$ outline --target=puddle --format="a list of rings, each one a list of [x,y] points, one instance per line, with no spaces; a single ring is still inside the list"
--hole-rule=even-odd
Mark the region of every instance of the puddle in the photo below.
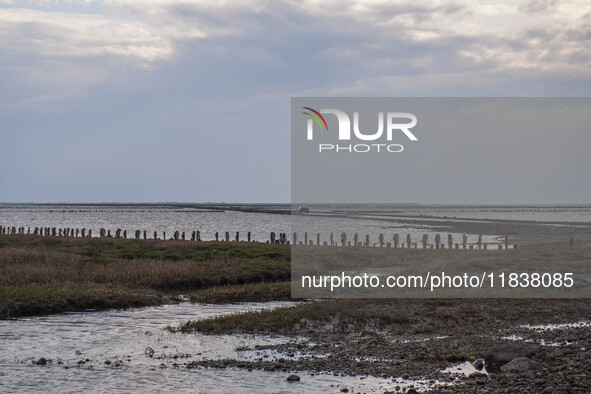
[[[547,331],[564,329],[579,328],[587,328],[591,327],[591,321],[581,321],[579,322],[570,323],[554,324],[530,325],[526,324],[519,327],[530,329],[537,331]]]
[[[500,339],[514,341],[519,341],[538,344],[542,346],[555,347],[564,346],[568,346],[573,345],[574,341],[570,341],[566,340],[561,342],[549,341],[544,340],[546,339],[539,339],[535,340],[530,338],[525,338],[521,336],[515,335],[511,335],[507,336],[504,336]]]
[[[431,337],[414,339],[410,339],[402,340],[401,343],[416,343],[427,342],[433,340],[438,340],[447,338],[450,336],[434,336],[436,337]]]
[[[440,371],[443,373],[456,374],[465,376],[469,376],[473,373],[482,373],[488,375],[488,373],[484,367],[479,371],[468,361],[462,363],[449,367]]]

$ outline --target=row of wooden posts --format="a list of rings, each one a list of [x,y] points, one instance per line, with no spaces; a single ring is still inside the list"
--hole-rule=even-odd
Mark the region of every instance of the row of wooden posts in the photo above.
[[[35,227],[31,232],[31,227],[0,226],[0,235],[21,234],[48,236],[72,237],[76,238],[81,237],[93,237],[92,229],[88,229],[47,227]],[[150,238],[147,230],[137,230],[128,236],[128,230],[117,229],[112,233],[110,229],[100,228],[98,237],[103,238],[120,238],[125,239],[129,238],[142,239],[167,239],[166,232],[162,232],[162,238],[159,238],[157,230],[153,232],[153,238]],[[215,232],[215,241],[224,241],[228,242],[233,241],[239,242],[241,240],[240,236],[240,232],[235,232],[235,236],[231,241],[231,236],[230,232],[225,232],[223,239],[221,232]],[[289,244],[286,233],[282,233],[276,234],[272,231],[269,242],[274,243]],[[175,231],[170,239],[173,240],[187,240],[187,236],[185,231]],[[196,230],[191,233],[190,238],[191,241],[202,241],[200,230]],[[247,242],[253,242],[251,232],[247,232],[246,239]]]
[[[460,249],[460,245],[465,249],[488,249],[489,245],[496,245],[499,250],[505,249],[509,249],[509,241],[508,236],[504,236],[504,245],[502,242],[488,243],[482,241],[482,235],[479,235],[477,242],[471,243],[467,243],[467,235],[462,235],[462,244],[454,243],[453,235],[448,233],[447,244],[443,242],[440,234],[436,234],[434,238],[434,243],[429,243],[428,234],[423,234],[421,243],[423,249],[454,249]],[[371,242],[369,233],[365,235],[365,242],[361,241],[359,235],[355,233],[352,241],[347,239],[347,234],[342,232],[340,242],[341,246],[379,247],[394,248],[418,248],[419,242],[413,242],[410,233],[406,237],[406,244],[401,241],[399,234],[394,234],[391,242],[386,242],[383,234],[379,234],[377,242]],[[304,232],[304,239],[298,241],[297,235],[294,231],[292,239],[294,244],[303,245],[314,245],[314,241],[308,237],[308,233]],[[322,242],[322,246],[338,246],[339,242],[335,241],[334,233],[330,233],[330,244],[327,240]],[[316,234],[316,246],[321,244],[320,234]],[[517,248],[517,245],[512,245],[513,248]]]
[[[302,239],[298,239],[298,234],[294,231],[289,241],[287,234],[271,232],[267,243],[289,244],[302,245],[347,246],[401,248],[418,248],[419,242],[413,242],[409,233],[406,237],[406,243],[401,242],[399,234],[394,234],[391,242],[385,240],[384,234],[379,234],[377,242],[371,242],[369,233],[365,235],[364,243],[356,232],[352,240],[348,240],[345,232],[341,233],[340,242],[335,241],[334,233],[330,233],[330,242],[326,241],[321,242],[321,233],[316,234],[316,242],[305,232]],[[420,244],[425,249],[461,249],[488,249],[489,245],[496,245],[498,249],[509,249],[509,241],[508,236],[504,236],[504,242],[488,243],[482,241],[482,235],[478,236],[477,242],[468,243],[466,235],[462,235],[462,243],[455,243],[452,234],[448,234],[447,243],[442,240],[440,234],[435,235],[434,242],[430,243],[427,234],[423,234]],[[20,227],[0,226],[0,234],[28,234],[44,236],[92,237],[92,229],[88,229],[45,227],[35,227],[32,232],[30,227]],[[107,229],[101,228],[98,237],[128,239],[128,230],[116,229],[114,233]],[[230,232],[225,232],[223,239],[220,232],[215,232],[215,241],[240,242],[240,232],[236,232],[232,240]],[[129,238],[142,239],[149,239],[147,230],[136,230]],[[170,239],[179,240],[187,240],[186,232],[175,231]],[[194,230],[190,236],[190,241],[202,241],[200,230]],[[152,239],[166,239],[166,232],[162,232],[162,238],[158,238],[158,232],[154,231]],[[252,242],[251,232],[248,232],[245,241]],[[514,249],[518,245],[512,245]]]

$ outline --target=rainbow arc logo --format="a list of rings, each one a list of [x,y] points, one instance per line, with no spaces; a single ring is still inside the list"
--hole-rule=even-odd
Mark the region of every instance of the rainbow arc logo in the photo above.
[[[302,112],[302,113],[307,115],[314,119],[318,124],[320,126],[321,130],[325,128],[328,132],[328,128],[327,123],[325,119],[321,114],[321,113],[309,107],[302,107],[302,108],[312,112],[315,114],[313,114],[309,112]],[[321,119],[324,125],[324,127],[320,121],[320,119]]]

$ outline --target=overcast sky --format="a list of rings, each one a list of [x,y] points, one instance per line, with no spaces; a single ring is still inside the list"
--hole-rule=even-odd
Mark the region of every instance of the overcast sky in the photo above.
[[[591,1],[340,1],[246,1],[194,0],[20,1],[0,0],[0,202],[290,202],[290,96],[591,96]]]

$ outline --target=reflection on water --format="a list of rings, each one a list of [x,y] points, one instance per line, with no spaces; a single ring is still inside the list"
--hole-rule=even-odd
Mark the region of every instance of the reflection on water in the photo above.
[[[227,230],[233,240],[236,232],[241,232],[241,239],[246,239],[246,235],[250,230],[253,240],[264,241],[268,240],[270,232],[290,232],[289,215],[262,213],[230,211],[211,211],[202,209],[162,206],[54,206],[47,205],[30,206],[19,206],[0,205],[0,224],[7,226],[74,228],[83,229],[92,229],[94,236],[98,235],[101,227],[114,233],[117,228],[125,229],[131,232],[128,236],[132,236],[133,232],[138,229],[147,231],[149,238],[153,237],[155,230],[160,238],[165,231],[169,239],[175,231],[186,232],[188,239],[193,231],[200,230],[202,240],[211,240],[215,238],[215,233],[220,231],[220,239]]]
[[[321,233],[321,242],[330,242],[330,232],[334,233],[334,240],[339,244],[341,232],[347,233],[349,241],[356,232],[362,237],[369,233],[372,242],[377,242],[380,233],[384,233],[386,242],[392,241],[392,235],[398,232],[405,243],[407,233],[411,235],[413,242],[419,242],[424,234],[428,234],[431,244],[436,234],[441,234],[445,243],[449,232],[443,221],[441,225],[421,225],[421,219],[433,222],[447,218],[497,220],[526,220],[542,222],[591,222],[591,206],[522,206],[510,207],[488,206],[422,206],[418,205],[400,206],[358,206],[353,209],[340,206],[321,207],[313,206],[310,215],[297,215],[275,214],[264,212],[242,212],[218,206],[215,210],[204,207],[149,205],[112,205],[20,205],[0,204],[0,225],[20,227],[46,227],[91,229],[96,237],[102,227],[114,233],[117,228],[128,230],[130,237],[136,229],[146,230],[150,238],[156,230],[160,238],[165,231],[169,239],[175,231],[185,232],[188,238],[194,230],[199,230],[203,240],[213,240],[217,231],[222,239],[226,231],[230,233],[230,238],[235,240],[235,233],[239,232],[242,240],[246,239],[246,233],[251,232],[252,240],[267,241],[271,232],[291,234],[292,230],[299,233],[307,231],[315,243],[317,233]],[[289,205],[251,206],[255,210],[289,212]],[[484,235],[483,242],[497,242],[496,237]],[[475,242],[479,234],[467,234],[469,243]],[[461,242],[461,233],[452,233],[455,243]],[[416,222],[412,224],[405,223],[409,218]]]

